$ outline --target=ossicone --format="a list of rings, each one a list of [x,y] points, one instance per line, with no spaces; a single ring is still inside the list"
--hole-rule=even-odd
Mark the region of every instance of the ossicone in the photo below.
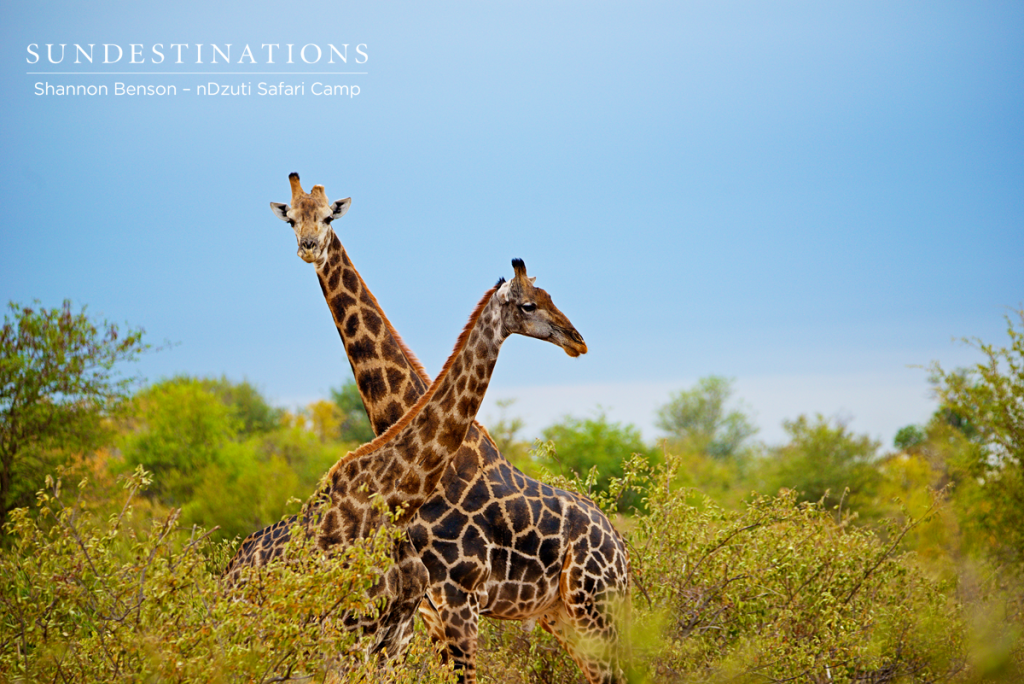
[[[292,194],[292,204],[296,205],[296,200],[305,194],[301,186],[298,174],[294,172],[289,174],[289,178]]]

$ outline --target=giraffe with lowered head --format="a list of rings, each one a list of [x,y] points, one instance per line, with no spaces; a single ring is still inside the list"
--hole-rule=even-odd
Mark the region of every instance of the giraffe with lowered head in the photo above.
[[[603,514],[588,498],[539,483],[514,468],[500,453],[482,426],[474,422],[435,492],[410,522],[409,535],[429,573],[429,589],[419,609],[433,637],[443,642],[465,681],[474,683],[478,617],[538,621],[564,644],[590,682],[623,681],[616,655],[618,628],[612,616],[628,595],[628,562],[624,542]],[[292,205],[271,203],[274,214],[294,227],[301,259],[315,264],[321,288],[333,316],[374,431],[381,434],[419,400],[431,380],[399,336],[358,273],[330,223],[348,211],[350,199],[329,203],[321,185],[304,194],[297,174],[291,174]],[[266,556],[287,536],[271,527],[250,537]]]

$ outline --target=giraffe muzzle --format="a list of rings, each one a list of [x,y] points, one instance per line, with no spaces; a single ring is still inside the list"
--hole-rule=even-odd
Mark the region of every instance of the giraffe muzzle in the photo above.
[[[299,248],[297,254],[302,260],[308,263],[312,263],[316,261],[319,255],[318,242],[314,239],[303,239],[299,241]]]
[[[575,329],[559,327],[559,330],[563,338],[561,345],[563,349],[569,356],[574,358],[587,353],[588,347],[580,334]]]

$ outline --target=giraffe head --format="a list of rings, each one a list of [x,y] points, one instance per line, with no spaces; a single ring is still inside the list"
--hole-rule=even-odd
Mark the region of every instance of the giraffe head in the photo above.
[[[546,291],[534,286],[536,278],[527,276],[525,264],[521,259],[513,259],[512,264],[516,275],[509,281],[500,280],[495,296],[500,305],[502,326],[507,334],[515,333],[548,341],[561,347],[570,357],[576,357],[587,352],[587,345],[568,319],[554,304]]]
[[[291,205],[272,202],[270,204],[272,211],[277,217],[291,225],[295,233],[298,244],[298,256],[308,263],[313,263],[321,257],[327,245],[331,222],[343,216],[350,207],[351,197],[330,203],[322,185],[315,185],[308,194],[302,190],[298,173],[289,174],[292,193]]]

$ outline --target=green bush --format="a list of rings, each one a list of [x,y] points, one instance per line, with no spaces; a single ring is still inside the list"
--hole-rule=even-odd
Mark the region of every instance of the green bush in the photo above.
[[[251,384],[180,376],[151,385],[132,398],[134,410],[119,441],[124,471],[139,465],[154,473],[155,483],[147,494],[164,505],[182,507],[182,523],[217,529],[214,541],[243,537],[296,511],[289,499],[309,496],[323,475],[345,452],[346,444],[320,439],[304,417],[292,417],[270,408]]]
[[[171,505],[182,505],[190,499],[204,469],[212,465],[223,465],[223,447],[237,438],[241,424],[233,410],[199,380],[182,376],[151,385],[133,396],[134,410],[129,432],[121,439],[121,448],[127,469],[140,466],[153,473],[156,479],[150,494]]]
[[[921,527],[921,515],[890,526],[883,535],[840,518],[817,503],[799,502],[793,492],[756,499],[740,512],[725,511],[698,490],[677,486],[687,461],[670,455],[659,466],[635,455],[596,501],[613,512],[628,491],[643,499],[644,512],[619,521],[627,532],[633,578],[632,623],[626,626],[632,682],[711,682],[1018,681],[1024,659],[1020,579],[986,565],[943,582],[929,577],[916,553],[901,552],[902,541]],[[337,558],[319,553],[297,530],[282,560],[260,570],[235,590],[221,585],[219,573],[234,549],[196,528],[181,529],[179,511],[162,512],[140,497],[149,475],[139,470],[124,478],[123,503],[104,509],[94,499],[114,501],[114,492],[82,486],[70,497],[57,480],[40,493],[35,516],[24,509],[13,510],[7,532],[12,544],[0,563],[0,674],[5,681],[133,682],[368,681],[415,683],[455,681],[420,629],[406,659],[381,665],[364,657],[366,645],[338,626],[345,611],[373,611],[365,592],[389,560],[395,532],[389,529]],[[554,639],[539,629],[485,620],[480,627],[480,682],[569,684],[581,681],[579,671]],[[575,486],[564,478],[556,478],[559,486]]]
[[[215,540],[243,537],[297,511],[297,506],[289,502],[309,495],[316,487],[320,479],[345,451],[343,445],[321,442],[314,433],[297,426],[282,426],[271,432],[251,437],[245,441],[225,443],[220,449],[217,462],[210,464],[196,475],[192,498],[183,507],[183,523],[219,528],[214,535]]]
[[[8,529],[14,545],[0,561],[0,573],[6,579],[0,589],[0,674],[10,682],[190,682],[377,681],[410,684],[425,675],[437,682],[453,681],[422,637],[415,640],[407,661],[380,665],[367,657],[357,635],[339,628],[346,612],[371,612],[380,608],[369,603],[366,591],[389,561],[396,531],[385,527],[378,535],[339,554],[325,555],[297,532],[279,561],[255,572],[237,588],[223,586],[218,574],[232,551],[228,545],[212,543],[201,530],[180,531],[177,510],[146,525],[129,525],[136,496],[149,482],[149,475],[139,468],[125,480],[124,505],[104,520],[69,501],[60,481],[49,480],[38,499],[38,517],[29,516],[26,508],[13,511]]]
[[[1024,467],[1024,309],[1016,312],[1017,322],[1007,317],[1008,346],[1000,347],[975,339],[966,341],[982,353],[983,360],[965,371],[945,372],[937,362],[931,368],[945,421],[960,433],[967,446],[960,451],[952,466],[959,472],[965,506],[961,506],[961,521],[970,531],[978,549],[995,555],[1024,574]]]
[[[623,466],[637,453],[650,461],[656,460],[656,452],[645,445],[638,429],[634,425],[611,422],[602,411],[594,418],[581,419],[569,416],[543,430],[542,435],[547,444],[534,451],[533,457],[538,464],[556,474],[566,477],[591,476],[593,480],[585,493],[592,495],[609,492],[612,480],[624,476]],[[619,502],[623,511],[639,503],[628,495]]]
[[[0,530],[12,509],[29,506],[45,478],[56,466],[77,455],[89,452],[106,444],[112,435],[110,418],[123,409],[135,379],[121,376],[117,369],[148,349],[141,330],[121,331],[116,324],[89,318],[84,307],[79,313],[72,313],[70,301],[65,301],[60,309],[35,308],[9,303],[0,328]]]
[[[758,491],[775,493],[781,488],[794,490],[801,501],[827,503],[830,507],[841,503],[843,510],[852,509],[862,514],[874,512],[869,505],[875,496],[880,478],[877,459],[878,443],[863,435],[856,435],[840,422],[834,423],[818,414],[813,420],[803,416],[783,424],[790,440],[787,444],[773,449],[754,464],[752,476]]]
[[[793,492],[755,499],[742,513],[725,512],[696,491],[671,487],[675,475],[670,467],[653,472],[647,500],[649,515],[638,517],[631,539],[635,575],[634,614],[641,639],[634,640],[638,661],[654,681],[716,681],[737,678],[741,681],[880,681],[890,677],[904,681],[933,681],[956,673],[964,668],[964,631],[957,604],[948,598],[949,586],[930,580],[898,551],[899,541],[912,522],[885,542],[869,530],[839,522],[817,503],[800,503]]]
[[[817,503],[799,501],[793,491],[755,499],[740,512],[725,511],[698,490],[677,486],[688,459],[668,455],[664,464],[652,466],[641,456],[624,463],[625,478],[610,481],[609,492],[595,499],[608,512],[614,511],[624,492],[631,490],[643,497],[644,512],[622,521],[630,551],[633,588],[629,643],[632,682],[740,682],[989,681],[975,676],[968,641],[972,638],[953,582],[934,581],[919,567],[914,554],[900,551],[902,539],[922,521],[910,518],[900,527],[891,526],[884,535],[840,519]],[[525,632],[516,625],[485,624],[481,671],[506,684],[578,682],[580,673],[547,634]],[[553,477],[559,486],[574,487],[573,481]],[[585,490],[588,483],[575,480],[575,489]]]

